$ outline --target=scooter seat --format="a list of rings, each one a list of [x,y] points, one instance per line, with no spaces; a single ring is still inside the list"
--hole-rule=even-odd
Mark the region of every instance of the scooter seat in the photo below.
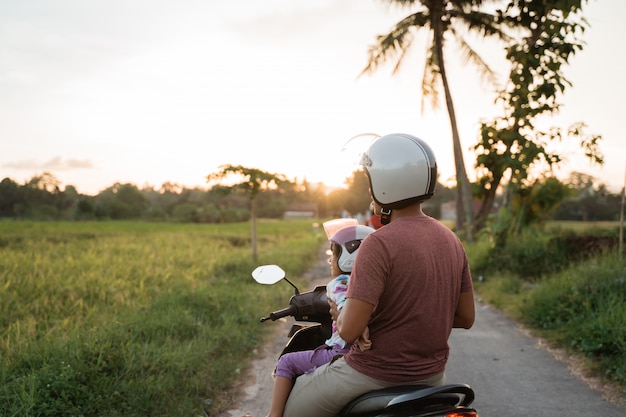
[[[449,406],[466,405],[472,402],[474,397],[473,392],[469,386],[461,384],[453,384],[433,387],[416,385],[406,385],[398,386],[372,391],[364,394],[354,399],[344,407],[337,417],[363,417],[380,415],[381,411],[385,409],[389,410],[401,408],[405,409],[408,407],[415,409],[433,405],[444,405]]]
[[[353,400],[344,407],[337,417],[357,416],[361,416],[384,409],[387,404],[393,399],[399,395],[410,393],[422,389],[427,388],[427,386],[411,385],[402,385],[371,391],[361,395]]]

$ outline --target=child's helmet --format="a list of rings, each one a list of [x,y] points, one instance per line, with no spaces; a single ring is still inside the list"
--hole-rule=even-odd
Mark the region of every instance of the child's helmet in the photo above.
[[[329,220],[323,223],[323,228],[325,232],[327,238],[329,239],[339,230],[345,227],[350,226],[354,226],[359,225],[358,219],[348,218],[336,218],[338,219]]]
[[[329,241],[341,248],[341,252],[338,257],[338,268],[345,273],[350,273],[352,270],[356,256],[357,251],[363,239],[376,230],[368,226],[360,225],[344,227],[335,232],[330,238]]]
[[[366,152],[361,157],[361,164],[369,177],[371,197],[382,207],[387,209],[402,208],[419,201],[427,200],[433,195],[437,179],[437,167],[434,153],[426,142],[414,136],[400,133],[396,133],[380,137],[373,141]]]

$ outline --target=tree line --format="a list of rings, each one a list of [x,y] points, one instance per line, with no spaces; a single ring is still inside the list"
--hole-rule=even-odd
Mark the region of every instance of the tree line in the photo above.
[[[62,186],[52,173],[43,173],[21,184],[10,178],[4,178],[0,183],[0,218],[9,219],[66,221],[83,220],[138,220],[206,223],[219,223],[248,221],[251,217],[250,199],[243,191],[217,184],[207,188],[190,188],[167,182],[157,189],[150,187],[140,188],[131,183],[116,183],[94,195],[81,194],[73,185]],[[591,176],[574,172],[563,182],[553,179],[538,182],[525,193],[496,196],[491,212],[494,219],[501,207],[510,206],[516,209],[519,226],[543,220],[618,221],[620,211],[620,195],[610,192],[604,184],[598,182]],[[281,219],[290,206],[300,203],[314,204],[317,208],[316,217],[321,218],[337,217],[346,212],[352,215],[367,212],[370,202],[367,177],[360,170],[345,180],[345,188],[329,190],[322,184],[311,184],[307,182],[284,181],[272,188],[262,190],[257,197],[257,212],[259,217]],[[454,201],[456,190],[439,183],[435,195],[425,206],[425,211],[434,217],[441,218],[443,204]]]

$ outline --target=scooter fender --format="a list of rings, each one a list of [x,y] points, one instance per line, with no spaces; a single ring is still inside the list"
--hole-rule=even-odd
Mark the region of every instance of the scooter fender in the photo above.
[[[330,337],[330,329],[323,325],[318,323],[314,323],[312,324],[302,325],[294,324],[290,333],[292,335],[282,351],[281,356],[287,353],[303,351],[308,350],[312,350],[324,344],[326,340]]]

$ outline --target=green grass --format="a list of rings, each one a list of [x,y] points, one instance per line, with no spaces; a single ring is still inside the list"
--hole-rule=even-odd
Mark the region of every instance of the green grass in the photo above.
[[[95,416],[189,416],[214,413],[226,404],[231,386],[256,346],[263,341],[268,329],[257,322],[263,314],[284,304],[291,292],[288,286],[262,287],[252,281],[250,273],[257,264],[279,263],[296,283],[300,274],[316,259],[319,247],[324,241],[323,232],[313,233],[310,220],[262,221],[258,224],[258,262],[251,261],[250,224],[206,225],[161,224],[132,222],[68,223],[0,222],[0,409],[1,416],[34,416],[57,415]]]
[[[589,261],[554,276],[533,288],[526,296],[526,302],[520,309],[522,320],[527,324],[548,334],[561,345],[586,356],[597,360],[596,370],[600,371],[601,375],[615,380],[626,386],[626,269],[616,256],[606,256]]]
[[[544,274],[540,278],[529,280],[526,276],[505,271],[497,271],[474,276],[477,293],[485,300],[555,345],[571,353],[583,357],[588,371],[601,379],[615,384],[626,394],[626,266],[623,259],[615,252],[603,253],[573,264],[557,272]],[[478,263],[488,253],[485,242],[479,242],[468,246],[468,255]],[[516,242],[516,251],[521,253],[520,242]],[[587,230],[584,225],[579,225],[577,230]]]

